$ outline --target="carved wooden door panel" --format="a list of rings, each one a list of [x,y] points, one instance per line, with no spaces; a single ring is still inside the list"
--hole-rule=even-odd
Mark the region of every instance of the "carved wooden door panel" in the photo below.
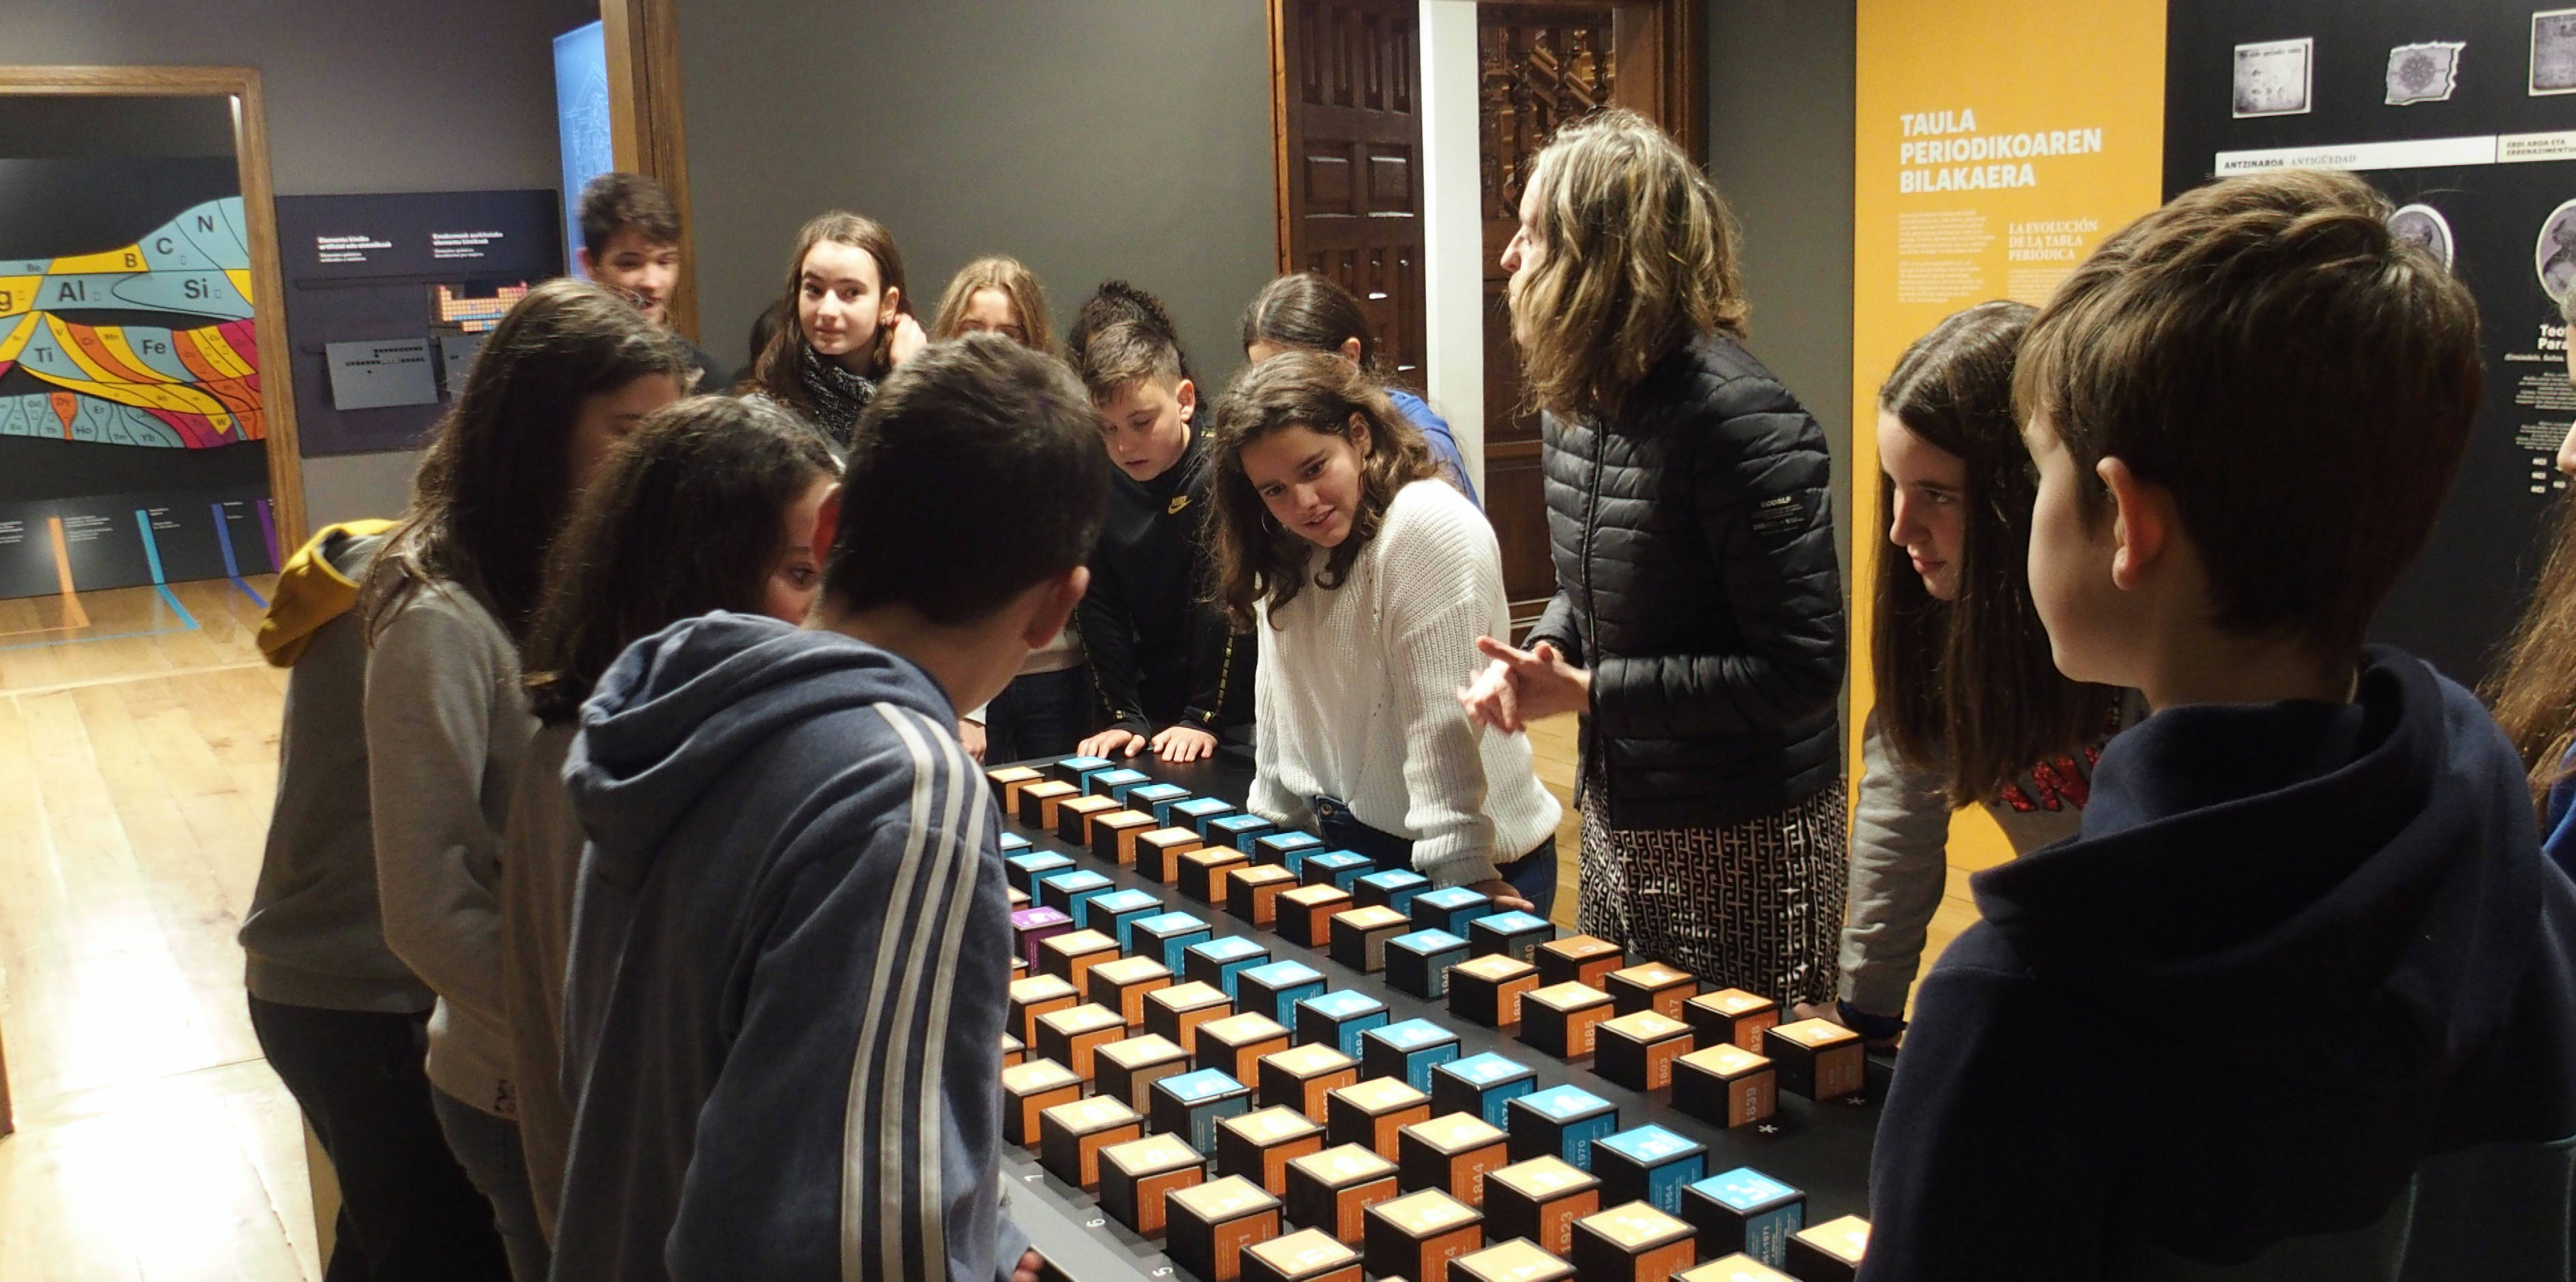
[[[1273,0],[1275,101],[1282,271],[1313,270],[1335,279],[1358,297],[1381,341],[1385,361],[1397,382],[1419,387],[1424,338],[1423,227],[1420,184],[1422,128],[1418,96],[1421,61],[1416,0]]]
[[[1534,158],[1561,125],[1606,106],[1627,106],[1668,129],[1694,155],[1699,154],[1696,85],[1697,14],[1691,0],[1564,0],[1539,4],[1489,0],[1478,5],[1480,159],[1484,262],[1485,503],[1501,545],[1507,591],[1517,621],[1533,619],[1555,590],[1540,469],[1540,415],[1525,402],[1505,294],[1507,279],[1498,258],[1517,227],[1518,208]]]

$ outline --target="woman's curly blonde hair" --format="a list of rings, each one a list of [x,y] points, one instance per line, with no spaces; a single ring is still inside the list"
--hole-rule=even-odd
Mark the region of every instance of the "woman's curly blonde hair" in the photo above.
[[[1536,238],[1539,262],[1514,275],[1509,297],[1527,394],[1538,407],[1563,416],[1588,417],[1611,414],[1656,364],[1700,332],[1742,337],[1748,312],[1735,259],[1739,233],[1733,215],[1704,171],[1664,132],[1635,112],[1612,108],[1571,123],[1538,155],[1529,180],[1538,197],[1528,231]]]

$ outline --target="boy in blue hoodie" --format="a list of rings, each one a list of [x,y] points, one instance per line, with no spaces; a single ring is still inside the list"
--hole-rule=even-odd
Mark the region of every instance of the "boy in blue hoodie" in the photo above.
[[[1877,1136],[1866,1278],[2532,1279],[2568,1277],[2576,1131],[2576,889],[2539,854],[2520,762],[2473,696],[2404,652],[2361,643],[2375,609],[2426,538],[2459,462],[2481,391],[2476,308],[2462,283],[2386,227],[2387,202],[2351,175],[2294,171],[2223,181],[2186,194],[2113,236],[2060,288],[2024,343],[2016,396],[2040,479],[2029,562],[2033,595],[2067,677],[2142,690],[2155,712],[2102,753],[2080,836],[1971,879],[1984,922],[1961,934],[1928,979]]]
[[[1008,1217],[999,1180],[999,1055],[1011,961],[996,804],[951,728],[1010,681],[1028,650],[1056,636],[1082,595],[1107,496],[1108,475],[1088,397],[1061,364],[1000,337],[975,335],[932,348],[886,380],[856,431],[841,495],[820,517],[833,551],[815,627],[720,613],[679,624],[634,645],[585,704],[564,775],[586,835],[568,975],[564,1085],[577,1110],[554,1255],[558,1278],[998,1278],[1038,1267]]]

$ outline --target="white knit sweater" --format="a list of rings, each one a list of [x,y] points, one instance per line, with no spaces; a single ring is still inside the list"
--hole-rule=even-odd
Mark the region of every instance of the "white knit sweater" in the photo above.
[[[1359,554],[1344,585],[1327,591],[1312,583],[1276,612],[1262,612],[1256,696],[1258,770],[1249,809],[1282,826],[1310,824],[1315,797],[1338,798],[1365,825],[1414,840],[1414,867],[1440,886],[1486,880],[1554,834],[1562,808],[1537,780],[1527,736],[1473,728],[1455,694],[1486,665],[1474,641],[1511,635],[1497,540],[1485,517],[1449,483],[1427,479],[1409,484],[1394,496],[1374,541]],[[1309,571],[1326,562],[1318,549]]]

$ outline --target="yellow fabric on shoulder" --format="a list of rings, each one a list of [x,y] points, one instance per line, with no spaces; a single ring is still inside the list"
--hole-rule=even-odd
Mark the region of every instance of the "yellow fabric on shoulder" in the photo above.
[[[390,519],[365,519],[334,524],[316,532],[282,567],[267,611],[256,637],[257,646],[271,666],[292,667],[318,629],[353,606],[360,586],[342,573],[326,554],[337,539],[370,537],[390,531],[398,523]]]

